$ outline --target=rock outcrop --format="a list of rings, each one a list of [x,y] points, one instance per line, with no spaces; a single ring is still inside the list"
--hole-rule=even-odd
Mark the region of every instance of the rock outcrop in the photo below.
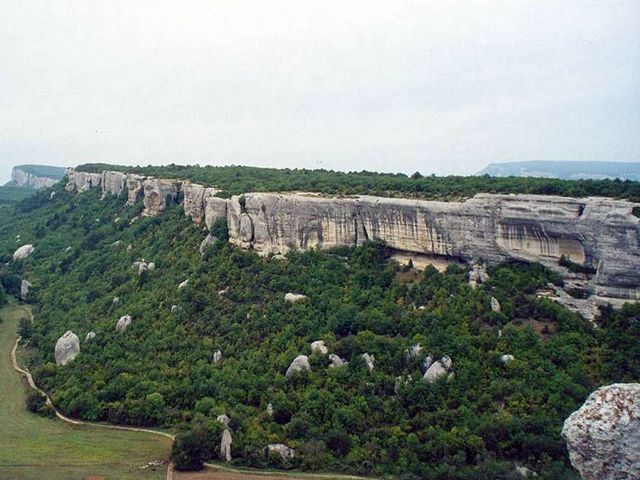
[[[221,458],[228,462],[232,460],[231,451],[232,437],[230,432],[227,428],[223,432],[221,439],[220,454]]]
[[[106,171],[101,175],[103,175],[101,184],[102,190],[102,198],[104,198],[108,195],[117,196],[125,189],[126,183],[126,176],[124,173],[113,171]]]
[[[80,344],[78,336],[71,331],[67,331],[64,335],[57,340],[55,347],[55,356],[56,364],[63,366],[67,364],[76,358],[80,351]]]
[[[216,239],[211,235],[209,233],[201,243],[199,249],[199,254],[204,255],[209,247],[214,243]]]
[[[570,415],[565,421],[562,433],[567,445],[571,462],[585,480],[619,480],[640,478],[640,384],[615,384],[603,387],[592,393],[580,409]]]
[[[385,241],[394,252],[414,258],[424,257],[425,262],[449,260],[472,262],[479,258],[491,263],[513,260],[539,262],[566,276],[569,270],[559,264],[562,257],[585,268],[588,273],[585,286],[591,294],[591,303],[619,306],[625,301],[640,301],[640,220],[631,210],[639,205],[631,202],[597,197],[579,198],[539,195],[478,194],[463,202],[449,202],[367,196],[331,197],[301,193],[246,193],[227,200],[216,196],[219,190],[185,182],[126,174],[127,201],[131,206],[142,198],[144,202],[144,215],[156,215],[165,208],[167,198],[175,201],[180,190],[185,195],[183,206],[186,215],[210,228],[217,218],[226,218],[231,242],[243,248],[252,248],[259,254],[278,256],[296,250],[353,246],[377,239]],[[118,191],[123,180],[114,173],[92,174],[68,169],[67,190],[82,192],[96,186],[113,193]],[[474,287],[488,279],[484,266],[478,264],[470,271],[469,284]]]
[[[120,332],[120,333],[124,332],[129,328],[132,323],[132,317],[129,315],[125,315],[121,317],[120,318],[116,324],[116,331]]]
[[[20,187],[38,189],[51,187],[57,183],[62,177],[63,167],[58,168],[53,167],[48,168],[61,172],[54,177],[56,178],[42,175],[35,175],[26,170],[28,170],[34,166],[17,166],[12,169],[11,180],[15,185]]]
[[[33,245],[29,244],[27,244],[20,247],[14,252],[13,257],[13,261],[17,261],[22,260],[26,258],[32,254],[35,249]]]
[[[292,362],[288,368],[285,375],[288,378],[293,376],[298,373],[306,371],[310,371],[310,365],[309,361],[308,356],[304,355],[298,355]]]

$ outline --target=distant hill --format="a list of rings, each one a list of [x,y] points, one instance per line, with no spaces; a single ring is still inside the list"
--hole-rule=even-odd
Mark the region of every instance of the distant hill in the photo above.
[[[640,181],[640,162],[584,161],[524,161],[520,162],[491,163],[476,175],[488,175],[498,177],[512,176],[554,178],[574,180],[581,179],[613,179],[617,178],[624,180]]]
[[[13,168],[12,173],[11,181],[8,186],[12,185],[18,187],[37,189],[49,187],[58,182],[65,175],[65,168],[56,166],[36,165],[18,165]]]

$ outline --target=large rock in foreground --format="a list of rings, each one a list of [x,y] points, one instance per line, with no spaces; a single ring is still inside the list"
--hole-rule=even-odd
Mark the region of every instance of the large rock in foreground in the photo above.
[[[585,480],[619,480],[640,478],[640,384],[615,384],[603,387],[592,393],[580,409],[570,415],[565,422],[562,433],[567,445],[571,462]]]
[[[65,365],[74,359],[80,353],[80,344],[78,336],[71,331],[67,331],[63,336],[58,339],[55,346],[55,359],[57,365]]]

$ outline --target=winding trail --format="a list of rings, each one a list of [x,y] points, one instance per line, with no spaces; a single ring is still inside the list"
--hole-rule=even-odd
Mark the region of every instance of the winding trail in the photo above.
[[[21,336],[18,336],[13,346],[11,353],[11,360],[13,367],[19,375],[27,379],[29,386],[43,396],[47,405],[51,407],[57,417],[62,421],[72,425],[96,427],[117,430],[141,432],[162,436],[175,441],[175,435],[165,432],[157,430],[144,428],[89,422],[70,418],[61,413],[56,407],[47,393],[36,385],[31,373],[26,369],[19,366],[17,359],[17,349],[21,340]],[[348,480],[378,480],[368,477],[340,474],[302,473],[289,474],[277,471],[255,471],[229,467],[218,463],[212,463],[204,462],[205,467],[233,473],[244,474],[248,476],[280,476],[284,479],[291,478],[327,479]],[[174,467],[173,463],[169,462],[165,470],[165,480],[174,480]],[[27,313],[32,324],[34,320],[30,307],[22,306]]]

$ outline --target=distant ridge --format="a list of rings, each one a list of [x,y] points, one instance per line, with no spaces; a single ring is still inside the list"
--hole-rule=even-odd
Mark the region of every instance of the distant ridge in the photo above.
[[[591,161],[523,161],[519,162],[491,163],[476,175],[488,175],[498,177],[514,176],[523,177],[533,177],[554,178],[574,180],[583,179],[613,179],[617,178],[624,180],[640,181],[640,162]]]

